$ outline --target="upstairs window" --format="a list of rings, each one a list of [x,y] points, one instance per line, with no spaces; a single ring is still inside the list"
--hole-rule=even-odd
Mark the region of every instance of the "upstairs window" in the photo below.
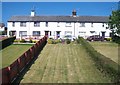
[[[80,23],[80,27],[85,27],[85,23]]]
[[[12,26],[15,27],[15,22],[12,22]]]
[[[71,25],[72,27],[71,22],[66,22],[66,26],[65,24],[66,27],[71,27]]]
[[[20,22],[20,26],[22,27],[26,27],[26,22]]]
[[[97,33],[94,31],[90,31],[91,34]]]
[[[57,27],[60,27],[60,23],[58,21],[57,23]]]
[[[104,27],[104,23],[103,22],[102,27]]]
[[[40,27],[40,22],[34,22],[34,27]]]
[[[48,22],[46,22],[46,27],[48,27]]]
[[[93,23],[91,23],[91,27],[93,27]]]
[[[72,35],[72,31],[65,31],[65,35]]]

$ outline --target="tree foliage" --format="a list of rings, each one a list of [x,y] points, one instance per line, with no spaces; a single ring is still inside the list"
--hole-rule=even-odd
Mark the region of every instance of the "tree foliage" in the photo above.
[[[117,11],[112,11],[112,15],[110,15],[109,20],[109,24],[108,24],[110,29],[113,33],[115,35],[119,35],[120,37],[120,10],[115,10]]]

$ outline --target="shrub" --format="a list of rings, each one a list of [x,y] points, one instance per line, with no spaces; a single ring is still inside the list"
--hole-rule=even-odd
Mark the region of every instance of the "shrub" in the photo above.
[[[6,38],[1,41],[0,42],[1,46],[2,44],[2,49],[12,44],[16,38],[15,36],[13,37]]]
[[[20,42],[20,40],[15,39],[14,42]]]
[[[69,44],[71,43],[71,40],[70,39],[66,39],[66,43]]]
[[[61,40],[59,39],[55,39],[55,40],[50,38],[47,40],[48,44],[54,44],[61,43]]]
[[[120,36],[114,35],[112,38],[113,42],[115,42],[119,44],[120,44]]]
[[[106,41],[112,41],[112,38],[106,38]]]
[[[54,39],[55,44],[60,43],[61,43],[61,40],[60,39],[56,39],[55,41]]]
[[[53,44],[53,42],[54,44],[53,39],[48,39],[47,42],[49,44]]]
[[[37,41],[36,40],[32,40],[32,43],[36,43]]]
[[[22,43],[25,43],[25,39],[23,39],[19,41]]]
[[[120,67],[120,65],[119,65],[115,62],[101,54],[94,49],[87,41],[82,38],[79,37],[80,42],[81,42],[83,47],[84,47],[91,57],[95,62],[95,64],[99,70],[104,72],[104,73],[109,75],[113,81],[113,82],[117,83],[115,82],[120,82],[120,76],[117,75],[120,75],[120,70],[119,72],[118,67]]]
[[[32,43],[32,39],[31,38],[29,42]]]

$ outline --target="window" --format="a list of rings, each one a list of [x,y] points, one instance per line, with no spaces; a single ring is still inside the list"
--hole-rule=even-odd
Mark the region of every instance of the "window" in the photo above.
[[[71,27],[71,22],[66,22],[66,27]]]
[[[91,23],[91,27],[93,27],[93,23]]]
[[[48,22],[46,22],[46,27],[48,27]]]
[[[34,27],[39,27],[40,26],[40,22],[34,22]]]
[[[57,27],[60,27],[59,22],[57,22]]]
[[[102,26],[103,28],[104,26],[104,22]]]
[[[65,31],[65,35],[68,35],[72,34],[72,31]]]
[[[90,31],[91,34],[95,33],[95,31]]]
[[[80,23],[80,27],[85,27],[85,23]]]
[[[15,22],[12,22],[12,26],[15,27]]]
[[[33,36],[40,36],[40,31],[33,31]]]
[[[26,27],[26,22],[20,22],[20,26],[22,27]]]
[[[20,37],[23,36],[27,36],[27,31],[19,31],[19,35]]]
[[[83,33],[82,34],[87,32],[83,31],[79,31],[79,33]]]

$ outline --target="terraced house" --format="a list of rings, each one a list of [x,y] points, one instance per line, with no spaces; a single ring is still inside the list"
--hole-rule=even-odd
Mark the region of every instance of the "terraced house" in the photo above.
[[[109,17],[107,16],[78,16],[76,11],[74,10],[72,11],[72,15],[66,16],[37,16],[34,9],[33,11],[32,9],[31,14],[32,15],[26,16],[13,16],[9,19],[7,24],[8,26],[8,34],[6,35],[11,36],[15,35],[18,38],[25,37],[29,37],[36,38],[41,37],[45,35],[49,37],[55,38],[62,38],[66,35],[70,35],[77,38],[79,36],[86,38],[89,36],[94,35],[99,35],[105,37],[110,37],[111,33],[112,32],[108,29],[105,29],[108,27],[108,23]]]

